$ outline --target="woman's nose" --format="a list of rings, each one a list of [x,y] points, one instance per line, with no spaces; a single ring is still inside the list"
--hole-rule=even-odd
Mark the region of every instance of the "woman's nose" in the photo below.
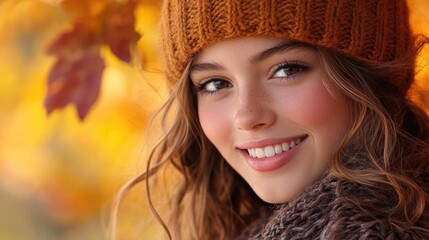
[[[245,90],[238,93],[237,100],[236,109],[234,121],[237,128],[241,130],[255,130],[270,126],[274,123],[276,119],[276,115],[272,105],[271,99],[269,94],[259,88],[248,88]]]

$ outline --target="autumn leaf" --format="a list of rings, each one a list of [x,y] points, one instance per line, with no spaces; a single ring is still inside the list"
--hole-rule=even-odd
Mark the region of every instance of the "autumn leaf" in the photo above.
[[[105,40],[108,45],[113,53],[120,59],[125,62],[131,62],[130,43],[136,43],[141,36],[134,30],[135,21],[135,16],[133,13],[136,4],[134,2],[130,2],[126,5],[114,2],[114,3],[109,5],[106,9],[106,16]]]
[[[87,49],[74,58],[62,58],[61,56],[54,66],[48,78],[48,93],[45,102],[48,115],[54,110],[64,108],[67,104],[75,104],[80,119],[83,120],[88,113],[93,104],[95,103],[99,95],[102,74],[105,67],[104,62],[99,53],[99,47],[95,46],[93,48]]]
[[[48,115],[57,109],[61,109],[65,107],[69,104],[75,105],[80,119],[84,120],[91,108],[97,100],[99,94],[102,76],[105,66],[104,60],[100,57],[100,50],[102,46],[107,45],[115,56],[127,63],[131,62],[131,54],[130,50],[137,42],[140,36],[135,30],[135,21],[134,10],[136,6],[136,1],[119,2],[112,0],[95,1],[73,0],[62,0],[62,7],[76,16],[73,22],[72,27],[59,35],[48,48],[48,53],[57,57],[56,63],[53,66],[48,78],[48,90],[45,99],[45,107]]]
[[[69,31],[65,31],[49,46],[47,50],[48,54],[54,55],[65,58],[68,57],[72,58],[78,52],[83,52],[95,45],[101,45],[102,39],[99,33],[96,33],[99,27],[93,22],[85,22],[75,20],[73,27]]]

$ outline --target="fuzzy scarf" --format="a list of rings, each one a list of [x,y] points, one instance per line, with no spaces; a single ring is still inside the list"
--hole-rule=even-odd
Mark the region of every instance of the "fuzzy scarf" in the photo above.
[[[406,224],[393,220],[389,216],[388,207],[392,207],[391,201],[395,196],[385,189],[373,189],[347,181],[341,181],[331,175],[326,174],[322,179],[309,187],[293,201],[276,207],[273,214],[267,219],[258,223],[247,231],[240,239],[264,239],[301,240],[305,239],[348,240],[378,239],[382,240],[389,239],[401,239],[408,240],[429,239],[429,220],[428,203],[425,213],[416,224]],[[380,200],[380,194],[384,194],[385,198]]]

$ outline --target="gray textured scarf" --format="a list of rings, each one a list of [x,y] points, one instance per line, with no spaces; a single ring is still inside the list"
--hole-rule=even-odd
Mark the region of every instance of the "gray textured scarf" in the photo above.
[[[240,239],[289,239],[293,240],[312,239],[340,240],[387,239],[429,239],[429,213],[427,208],[423,217],[414,225],[397,224],[395,221],[389,220],[388,208],[392,203],[380,199],[380,194],[386,194],[388,200],[390,192],[386,190],[370,188],[347,181],[341,181],[327,173],[322,179],[309,187],[293,201],[287,204],[278,205],[269,219],[263,220],[248,230]],[[394,195],[390,195],[390,199],[394,199]],[[383,209],[387,210],[383,214]]]

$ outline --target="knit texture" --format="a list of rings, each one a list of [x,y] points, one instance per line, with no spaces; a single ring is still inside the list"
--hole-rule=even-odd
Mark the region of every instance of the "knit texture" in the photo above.
[[[270,218],[263,220],[248,230],[240,239],[253,240],[315,240],[319,239],[330,240],[364,240],[368,239],[377,240],[395,239],[410,240],[418,240],[429,239],[429,213],[427,209],[424,214],[416,224],[410,225],[398,224],[389,220],[388,210],[383,214],[375,215],[374,207],[382,209],[390,204],[381,201],[375,196],[381,192],[349,181],[341,181],[328,173],[322,180],[315,183],[293,201],[287,204],[279,205]]]
[[[161,16],[161,56],[168,82],[172,84],[178,81],[191,57],[203,48],[222,40],[250,36],[270,36],[299,41],[334,49],[342,53],[360,60],[372,62],[388,62],[404,56],[413,44],[413,40],[408,23],[408,10],[405,0],[164,0]]]

